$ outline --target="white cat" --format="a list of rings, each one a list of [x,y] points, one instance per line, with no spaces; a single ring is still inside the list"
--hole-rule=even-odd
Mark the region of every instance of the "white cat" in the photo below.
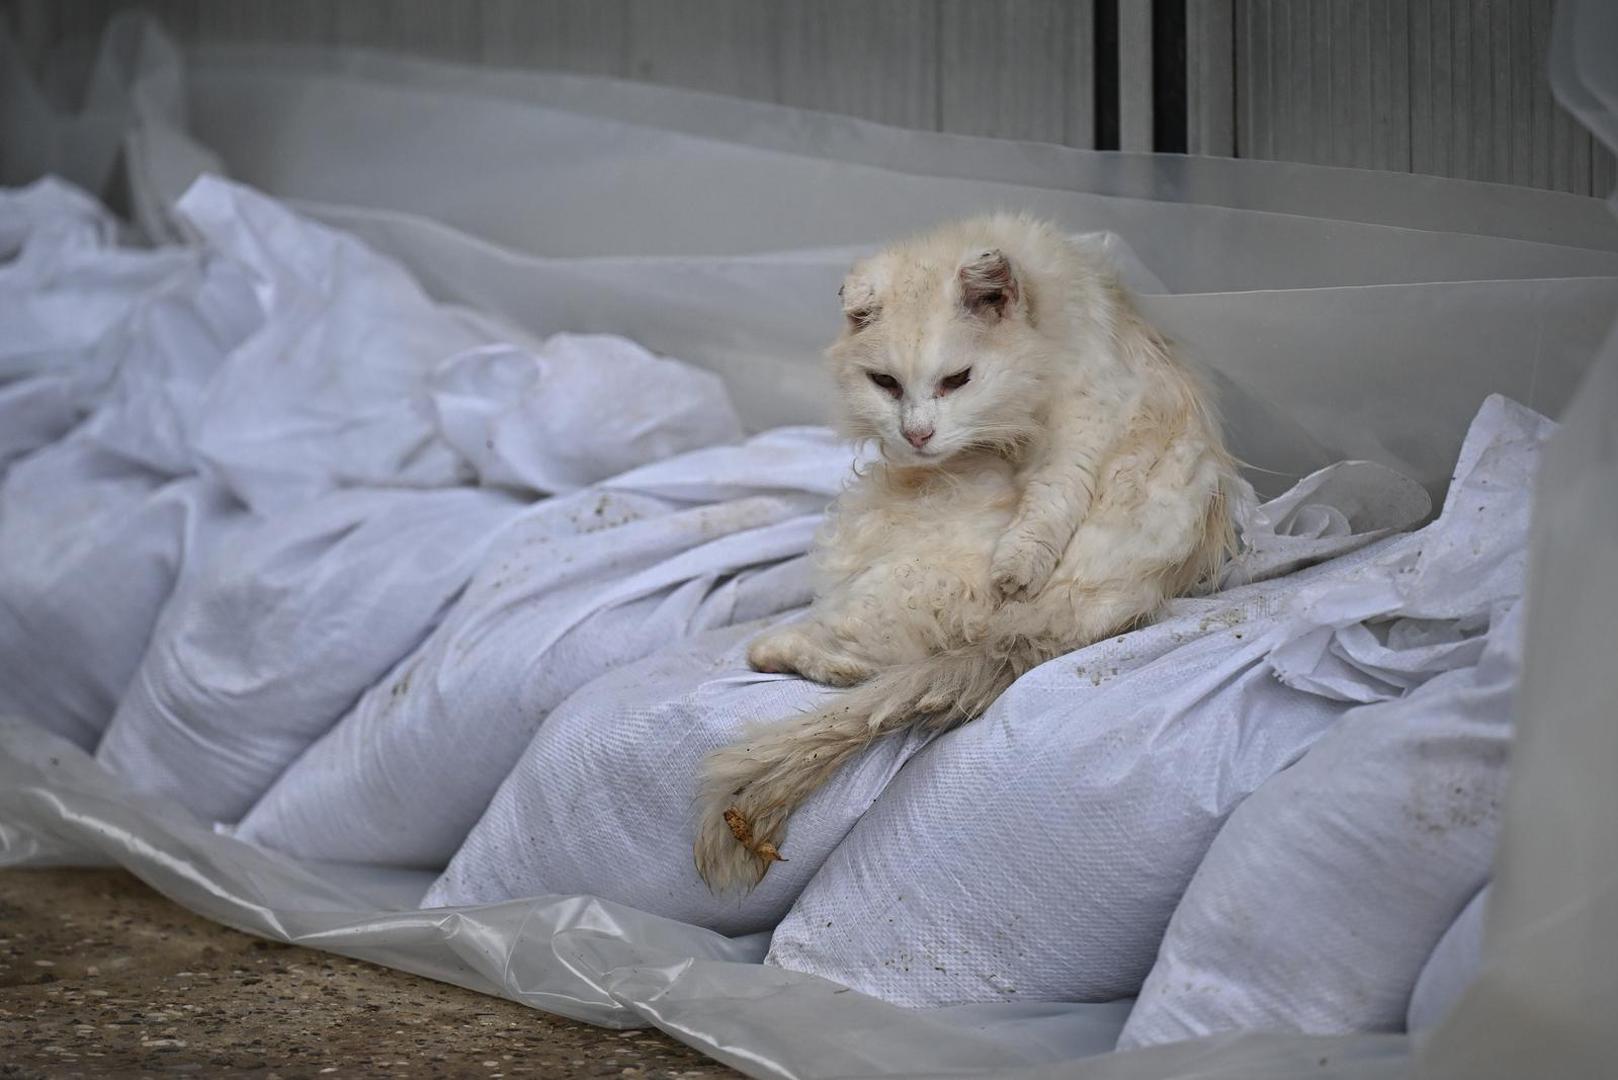
[[[1022,672],[1149,618],[1166,599],[1212,580],[1233,545],[1232,502],[1244,491],[1204,392],[1132,305],[1107,266],[1050,227],[1024,217],[1001,215],[951,224],[855,264],[841,291],[847,327],[827,354],[839,385],[847,434],[879,443],[883,456],[841,495],[816,542],[817,598],[806,618],[760,635],[748,653],[754,668],[854,688],[823,710],[757,729],[708,759],[697,802],[696,867],[712,889],[752,888],[780,853],[791,810],[874,739],[913,726],[944,730],[981,714]]]

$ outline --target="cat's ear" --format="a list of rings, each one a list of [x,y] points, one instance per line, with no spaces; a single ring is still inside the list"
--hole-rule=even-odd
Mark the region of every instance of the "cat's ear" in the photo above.
[[[875,319],[879,311],[874,284],[858,273],[856,268],[845,280],[838,293],[850,330],[855,331],[862,329]]]
[[[1000,250],[993,249],[977,254],[964,263],[958,271],[962,305],[971,315],[993,321],[1004,318],[1015,310],[1020,292],[1020,284],[1009,258]]]

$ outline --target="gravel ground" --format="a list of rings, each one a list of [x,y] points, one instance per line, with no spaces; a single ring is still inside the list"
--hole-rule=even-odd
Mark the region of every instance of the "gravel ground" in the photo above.
[[[211,923],[175,905],[123,871],[89,870],[0,871],[0,1078],[143,1077],[179,1074],[281,1078],[332,1076],[555,1077],[716,1078],[740,1075],[661,1035],[650,1031],[612,1032],[550,1016],[516,1004],[349,959],[264,941]]]

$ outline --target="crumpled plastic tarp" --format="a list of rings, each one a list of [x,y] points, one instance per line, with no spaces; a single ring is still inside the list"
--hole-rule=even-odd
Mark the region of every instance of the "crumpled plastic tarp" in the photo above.
[[[1478,979],[1425,1037],[1232,1035],[1110,1055],[1128,1004],[1009,1003],[907,1011],[801,973],[763,965],[764,936],[730,937],[591,897],[543,897],[461,909],[415,910],[431,875],[301,861],[217,833],[166,797],[129,791],[73,746],[21,721],[0,728],[0,859],[9,865],[112,858],[183,903],[237,927],[375,960],[603,1024],[652,1024],[754,1075],[1356,1076],[1598,1075],[1617,992],[1618,859],[1607,824],[1618,816],[1610,654],[1618,575],[1618,342],[1599,346],[1614,307],[1614,224],[1590,201],[1452,182],[1250,162],[1167,161],[893,131],[845,120],[593,80],[471,71],[375,56],[268,49],[198,51],[185,62],[144,24],[125,18],[110,33],[86,113],[57,120],[14,63],[0,64],[0,174],[10,183],[52,170],[110,195],[120,151],[125,200],[151,235],[186,235],[175,205],[201,167],[218,167],[353,233],[412,272],[430,294],[496,316],[541,338],[560,331],[616,333],[719,373],[750,428],[818,420],[823,390],[811,358],[824,336],[846,251],[769,251],[794,245],[860,244],[986,201],[1032,205],[1079,229],[1115,231],[1165,289],[1144,303],[1220,381],[1235,444],[1270,495],[1331,461],[1367,457],[1443,494],[1464,429],[1488,394],[1498,392],[1566,422],[1544,451],[1532,536],[1517,733]],[[1618,39],[1618,15],[1587,3],[1561,6],[1555,64],[1562,96],[1606,131],[1618,93],[1601,61]],[[627,177],[640,154],[657,165],[620,189],[565,186],[567,153],[599,136]],[[115,704],[118,674],[101,670],[99,698],[63,711],[78,718]],[[87,440],[103,402],[74,398],[93,422],[27,460]],[[80,670],[37,683],[62,696],[96,684]],[[132,497],[211,477],[175,477],[146,462],[158,483]],[[527,215],[547,174],[566,195]],[[333,133],[356,125],[368,133],[364,156]],[[184,562],[165,548],[155,559],[171,577]],[[479,161],[475,185],[453,183],[470,159]],[[136,621],[158,618],[136,595]],[[803,199],[782,215],[783,191]]]

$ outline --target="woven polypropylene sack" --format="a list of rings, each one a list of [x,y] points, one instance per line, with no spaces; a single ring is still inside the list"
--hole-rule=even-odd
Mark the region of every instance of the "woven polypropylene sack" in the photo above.
[[[779,566],[806,553],[821,509],[847,476],[852,455],[827,432],[810,429],[772,433],[746,443],[683,455],[528,509],[505,530],[441,626],[285,772],[241,822],[240,835],[306,857],[443,868],[534,734],[569,694],[595,677],[694,633],[791,609],[807,601],[808,574]]]
[[[235,821],[283,769],[428,633],[472,575],[499,529],[518,514],[523,503],[499,492],[454,489],[445,491],[359,490],[332,493],[243,529],[236,543],[217,549],[189,587],[177,591],[161,618],[146,654],[97,750],[97,758],[139,790],[165,793],[207,820]]]

